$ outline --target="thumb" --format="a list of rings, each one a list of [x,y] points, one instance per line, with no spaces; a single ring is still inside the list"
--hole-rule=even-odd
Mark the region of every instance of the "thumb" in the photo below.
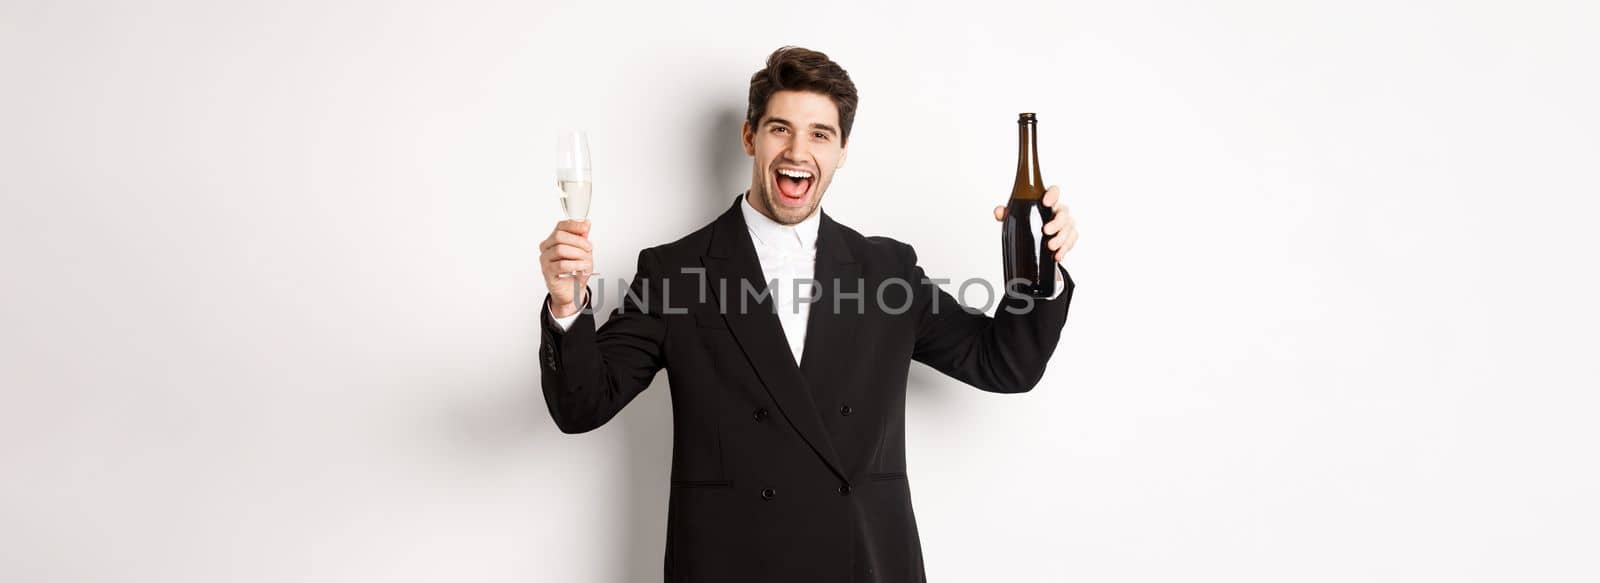
[[[997,221],[1003,221],[1006,213],[1006,208],[1003,206],[996,206],[994,209],[994,216]]]

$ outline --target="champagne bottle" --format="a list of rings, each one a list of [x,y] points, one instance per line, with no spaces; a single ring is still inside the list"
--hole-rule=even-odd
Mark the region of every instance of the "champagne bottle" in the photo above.
[[[1053,211],[1043,203],[1045,188],[1038,165],[1037,144],[1037,121],[1034,113],[1021,113],[1018,120],[1019,134],[1018,162],[1015,181],[1002,226],[1002,238],[1005,286],[1014,292],[1041,298],[1048,298],[1055,293],[1057,275],[1053,251],[1046,246],[1048,238],[1043,235],[1042,227],[1053,218]]]

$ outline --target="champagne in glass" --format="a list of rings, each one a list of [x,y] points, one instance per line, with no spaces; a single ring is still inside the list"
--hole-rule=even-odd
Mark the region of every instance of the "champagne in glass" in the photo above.
[[[586,132],[579,130],[569,130],[558,133],[558,148],[557,179],[563,210],[569,219],[578,220],[586,220],[589,212],[591,192],[591,164],[589,144]],[[560,277],[576,277],[581,272],[560,273]],[[597,273],[590,272],[591,277]]]
[[[591,183],[586,177],[572,176],[564,176],[557,181],[562,194],[561,200],[563,209],[569,219],[579,219],[586,218],[589,210]]]

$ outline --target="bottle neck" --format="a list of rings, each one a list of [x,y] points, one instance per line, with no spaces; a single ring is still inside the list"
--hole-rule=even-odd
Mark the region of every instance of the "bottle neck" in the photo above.
[[[1018,162],[1016,177],[1013,189],[1013,198],[1027,198],[1031,199],[1042,198],[1044,189],[1039,167],[1037,153],[1037,128],[1035,122],[1019,122],[1019,139]]]

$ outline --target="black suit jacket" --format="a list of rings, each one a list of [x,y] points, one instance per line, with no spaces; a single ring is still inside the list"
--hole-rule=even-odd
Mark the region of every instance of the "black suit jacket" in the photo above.
[[[772,305],[738,200],[712,223],[676,241],[643,250],[623,303],[600,330],[587,312],[562,333],[545,307],[541,349],[542,387],[550,413],[563,433],[582,433],[603,425],[667,369],[675,423],[664,572],[667,582],[909,582],[926,580],[906,465],[904,412],[908,368],[914,359],[979,389],[999,393],[1026,392],[1041,379],[1065,321],[1074,284],[1062,269],[1066,289],[1054,300],[1032,300],[1029,314],[1012,314],[1030,303],[1019,297],[1003,298],[993,317],[965,310],[951,295],[925,282],[912,247],[889,238],[865,236],[821,214],[814,271],[821,297],[811,305],[801,363],[796,365]]]

